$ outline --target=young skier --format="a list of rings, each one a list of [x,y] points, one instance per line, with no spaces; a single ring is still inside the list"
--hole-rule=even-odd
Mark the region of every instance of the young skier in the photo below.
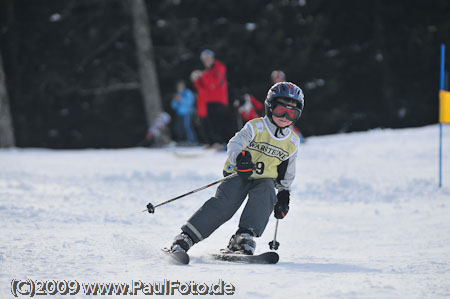
[[[240,218],[239,228],[231,238],[227,248],[229,252],[254,255],[256,244],[253,237],[260,237],[264,231],[273,210],[276,219],[283,219],[289,211],[290,187],[295,177],[295,168],[297,151],[300,142],[299,137],[288,127],[299,119],[304,106],[304,96],[302,90],[295,84],[288,82],[278,82],[269,89],[265,102],[266,116],[248,121],[244,127],[229,140],[227,153],[228,157],[223,170],[225,176],[237,172],[238,176],[225,181],[220,184],[214,196],[209,199],[181,228],[182,232],[175,239],[169,251],[187,251],[195,244],[206,238],[220,226],[231,218],[239,208],[248,195],[248,200]],[[274,188],[278,190],[277,195]]]

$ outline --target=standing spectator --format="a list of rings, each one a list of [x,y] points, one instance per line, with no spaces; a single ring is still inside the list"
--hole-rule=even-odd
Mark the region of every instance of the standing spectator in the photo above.
[[[176,83],[176,93],[174,97],[171,102],[172,109],[176,112],[175,133],[176,137],[178,141],[186,141],[191,144],[195,143],[195,139],[194,134],[191,127],[191,117],[194,111],[194,96],[191,90],[187,88],[184,81],[181,80]]]
[[[201,52],[200,58],[205,68],[203,71],[192,71],[191,78],[198,92],[197,109],[197,115],[202,121],[201,125],[205,131],[206,141],[210,146],[216,143],[225,144],[229,137],[230,128],[228,105],[228,92],[226,74],[226,66],[221,62],[215,59],[213,51],[206,49]]]
[[[271,77],[272,83],[276,84],[274,83],[282,82],[286,81],[286,76],[284,72],[280,70],[275,70],[271,72]]]

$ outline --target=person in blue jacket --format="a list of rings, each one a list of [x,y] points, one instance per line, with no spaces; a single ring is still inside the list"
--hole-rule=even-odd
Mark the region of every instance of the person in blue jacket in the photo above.
[[[195,108],[195,101],[193,92],[187,88],[184,81],[181,80],[176,83],[176,93],[174,97],[171,102],[172,109],[176,112],[175,133],[177,140],[182,141],[187,140],[188,143],[195,143],[196,139],[191,126],[191,118],[194,112]]]

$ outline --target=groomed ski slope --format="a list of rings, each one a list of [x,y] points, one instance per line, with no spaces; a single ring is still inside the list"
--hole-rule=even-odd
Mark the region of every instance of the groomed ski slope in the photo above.
[[[196,148],[96,150],[68,150],[20,149],[0,150],[0,298],[12,298],[11,280],[99,282],[131,283],[137,281],[152,283],[168,280],[182,283],[211,284],[222,281],[235,286],[234,298],[450,298],[450,126],[444,126],[443,187],[438,189],[438,125],[426,127],[394,130],[390,129],[310,138],[301,146],[297,168],[297,177],[292,191],[290,213],[280,222],[278,234],[280,261],[277,265],[247,265],[213,261],[207,256],[226,246],[231,234],[236,230],[240,212],[210,237],[190,250],[191,264],[187,266],[169,265],[160,249],[169,245],[181,226],[215,191],[215,186],[156,209],[153,215],[141,212],[149,201],[155,204],[209,183],[220,178],[225,154]],[[272,217],[263,236],[257,240],[257,252],[267,251],[273,236],[275,221]],[[47,298],[85,298],[82,287],[76,296],[52,296]],[[111,298],[115,297],[97,295],[89,298]],[[139,292],[133,298],[148,297]],[[172,297],[182,297],[176,291]]]

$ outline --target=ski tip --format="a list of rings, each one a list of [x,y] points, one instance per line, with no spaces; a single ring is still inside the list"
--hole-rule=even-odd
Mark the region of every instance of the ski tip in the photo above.
[[[278,253],[272,251],[264,253],[263,252],[263,256],[264,254],[268,256],[268,260],[269,260],[274,264],[278,263],[279,259],[279,257]]]
[[[189,264],[190,260],[190,259],[189,255],[185,252],[181,251],[174,252],[170,252],[170,250],[166,248],[162,249],[160,249],[170,257],[170,261],[175,264],[181,265],[185,265]]]

